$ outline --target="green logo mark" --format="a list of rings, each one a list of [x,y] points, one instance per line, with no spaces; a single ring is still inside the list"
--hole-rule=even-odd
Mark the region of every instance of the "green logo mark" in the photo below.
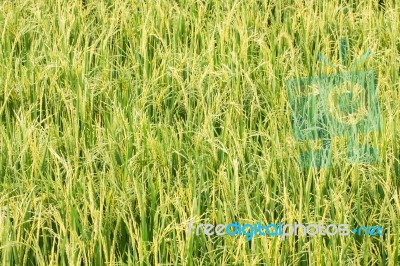
[[[373,70],[365,70],[299,78],[288,80],[286,85],[291,115],[291,123],[294,137],[297,141],[316,140],[321,140],[323,146],[316,150],[307,150],[300,153],[300,161],[303,168],[321,168],[332,167],[332,136],[347,136],[347,160],[352,163],[362,162],[367,163],[377,162],[380,158],[378,149],[370,145],[358,142],[358,135],[381,130],[380,110],[377,93],[377,78]],[[348,44],[347,40],[341,40],[340,53],[343,65],[344,64]],[[349,68],[357,65],[371,55],[369,50]],[[331,65],[324,55],[320,55],[319,59],[323,62]]]

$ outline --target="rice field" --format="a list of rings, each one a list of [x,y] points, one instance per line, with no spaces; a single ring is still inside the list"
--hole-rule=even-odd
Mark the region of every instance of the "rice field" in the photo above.
[[[400,1],[347,0],[314,1],[310,0],[68,0],[2,0],[0,8],[0,265],[400,265],[400,238],[400,81]],[[326,74],[343,73],[370,49],[371,56],[356,66],[354,70],[371,70],[376,73],[382,130],[371,137],[380,153],[378,163],[349,163],[346,159],[346,137],[334,137],[332,141],[332,166],[328,168],[302,168],[299,156],[305,147],[321,145],[318,141],[300,142],[294,138],[286,86],[288,79]],[[294,236],[284,239],[258,236],[247,242],[244,237],[188,235],[188,225],[191,218],[200,223],[254,223],[261,222],[346,224],[384,227],[384,236]],[[347,64],[342,64],[339,43],[344,38],[348,40]],[[330,64],[317,59],[323,54]]]

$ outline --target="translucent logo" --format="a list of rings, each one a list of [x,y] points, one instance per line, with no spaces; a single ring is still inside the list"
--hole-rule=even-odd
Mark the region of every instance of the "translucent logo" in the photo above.
[[[379,152],[377,148],[367,143],[359,142],[359,135],[381,130],[380,112],[377,91],[377,78],[373,70],[357,71],[343,72],[327,75],[297,78],[288,80],[286,85],[288,96],[293,134],[296,141],[320,140],[322,144],[318,149],[305,150],[300,153],[300,161],[303,168],[326,168],[332,166],[332,137],[336,136],[347,137],[347,161],[351,163],[371,163],[379,161]],[[345,63],[346,50],[348,45],[347,40],[341,40],[341,53],[342,63]],[[371,55],[370,50],[352,65],[353,67]],[[324,56],[320,55],[320,61],[330,64]]]

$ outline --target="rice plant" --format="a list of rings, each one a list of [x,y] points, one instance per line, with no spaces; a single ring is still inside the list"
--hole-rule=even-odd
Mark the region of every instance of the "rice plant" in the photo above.
[[[113,0],[2,0],[0,6],[0,258],[1,265],[399,265],[400,193],[400,80],[400,2],[393,0],[338,0],[324,1],[302,0]],[[289,79],[346,72],[368,50],[374,51],[370,57],[354,67],[354,71],[373,70],[377,77],[377,90],[381,119],[381,132],[358,137],[374,144],[379,151],[379,161],[372,163],[353,163],[346,160],[348,142],[345,137],[333,137],[332,142],[332,164],[330,168],[303,168],[300,161],[302,151],[322,146],[319,140],[298,141],[294,138],[286,84]],[[188,224],[191,219],[204,223],[251,223],[262,222],[348,224],[355,226],[380,224],[384,229],[384,236],[293,236],[286,239],[258,236],[247,242],[244,237],[188,235]],[[342,64],[339,45],[342,38],[348,39],[347,64]],[[329,64],[318,59],[322,53]]]

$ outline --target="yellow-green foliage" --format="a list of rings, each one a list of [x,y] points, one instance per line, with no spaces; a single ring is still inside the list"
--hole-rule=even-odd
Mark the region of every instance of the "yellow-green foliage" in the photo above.
[[[399,185],[400,97],[399,93],[400,3],[395,0],[331,0],[327,1],[288,0],[2,0],[0,6],[0,258],[2,265],[356,265],[399,265]],[[285,83],[288,78],[347,70],[343,68],[332,69],[316,60],[319,51],[336,65],[340,65],[338,42],[343,36],[349,39],[349,60],[353,61],[368,49],[374,51],[373,57],[358,67],[376,70],[382,117],[382,132],[379,138],[380,162],[376,164],[350,164],[346,162],[346,139],[335,139],[332,169],[301,169],[298,158],[301,147],[292,136]],[[257,222],[347,223],[353,225],[381,225],[385,231],[384,237],[288,237],[285,241],[271,237],[256,237],[247,243],[243,237],[187,236],[187,226],[190,219],[212,223]]]

